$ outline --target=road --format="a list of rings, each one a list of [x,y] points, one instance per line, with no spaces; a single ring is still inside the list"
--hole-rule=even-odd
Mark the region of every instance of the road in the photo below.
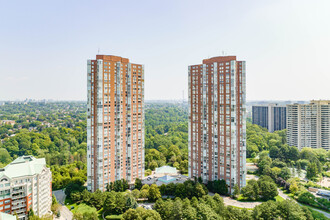
[[[224,202],[224,203],[227,207],[228,205],[237,207],[242,208],[247,208],[251,209],[257,206],[258,205],[259,205],[263,202],[242,202],[235,200],[230,197],[226,196],[220,196],[223,198]],[[209,195],[214,196],[214,193],[209,192]]]
[[[64,192],[64,190],[56,190],[58,191],[53,191],[53,194],[56,198],[58,203],[61,203],[59,204],[64,205],[64,203],[66,196]]]
[[[65,201],[66,196],[64,192],[64,190],[56,190],[58,191],[53,191],[53,193],[55,196],[58,202],[58,203],[62,205],[60,209],[61,216],[59,217],[60,218],[56,217],[53,219],[62,220],[72,220],[73,216],[72,212],[66,207],[64,203]]]

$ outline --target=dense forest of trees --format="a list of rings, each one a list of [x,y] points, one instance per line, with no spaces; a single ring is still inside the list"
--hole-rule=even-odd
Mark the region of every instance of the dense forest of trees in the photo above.
[[[154,170],[156,168],[165,165],[174,166],[183,173],[188,173],[188,108],[185,106],[169,104],[150,104],[146,105],[145,116],[145,131],[146,135],[145,140],[145,157],[146,169]]]

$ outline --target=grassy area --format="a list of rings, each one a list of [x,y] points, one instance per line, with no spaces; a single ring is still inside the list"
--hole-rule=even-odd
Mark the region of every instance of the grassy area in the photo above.
[[[294,199],[294,194],[286,191],[284,188],[285,187],[277,187],[283,191],[283,193],[287,195],[293,199]]]
[[[327,213],[330,214],[330,212],[329,211],[318,208],[316,208],[312,206],[306,204],[300,203],[299,204],[299,205],[304,206],[310,209],[313,209],[322,211]]]
[[[118,220],[122,219],[122,215],[110,215],[110,219],[113,220]],[[108,214],[108,216],[109,216],[109,215]]]
[[[265,201],[260,199],[256,200],[250,200],[246,197],[242,196],[244,195],[239,195],[237,199],[235,200],[242,202],[263,202]]]
[[[236,208],[241,209],[253,210],[253,208],[245,208],[234,206],[231,205],[231,206]]]
[[[325,216],[323,216],[325,215],[316,211],[311,208],[308,207],[308,208],[311,212],[313,217],[318,220],[327,220],[329,219]]]
[[[256,159],[252,158],[246,158],[246,162],[249,163],[254,163],[254,160]]]
[[[278,195],[278,196],[275,197],[276,202],[280,202],[285,200],[285,199]]]
[[[77,213],[82,213],[80,214],[91,212],[97,212],[98,216],[99,219],[102,220],[103,218],[102,219],[103,208],[98,211],[97,210],[95,207],[88,206],[87,204],[83,203],[78,204],[71,201],[73,200],[70,199],[66,199],[65,202],[66,207],[74,214]],[[73,207],[73,209],[70,208]]]

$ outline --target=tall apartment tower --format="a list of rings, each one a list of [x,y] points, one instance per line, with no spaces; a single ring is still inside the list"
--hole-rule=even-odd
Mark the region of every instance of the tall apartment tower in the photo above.
[[[235,184],[240,187],[244,187],[246,182],[246,103],[245,61],[237,61],[235,56],[221,56],[203,60],[203,64],[192,65],[188,67],[189,77],[189,170],[189,177],[201,177],[204,182],[220,179],[224,179],[232,191]]]
[[[104,191],[108,183],[125,178],[129,183],[133,183],[135,179],[144,177],[144,65],[129,63],[129,59],[110,55],[96,55],[96,59],[87,61],[88,94],[87,109],[87,186],[88,190],[93,191],[99,189]]]
[[[282,130],[286,128],[286,107],[284,106],[280,106],[276,104],[270,104],[266,106],[264,105],[256,106],[252,106],[252,123],[268,129],[269,132],[273,132],[278,130]]]
[[[330,150],[330,101],[326,100],[313,100],[308,104],[293,104],[287,105],[287,141],[290,146],[296,146],[300,150],[304,147],[318,148],[322,148],[326,150]]]

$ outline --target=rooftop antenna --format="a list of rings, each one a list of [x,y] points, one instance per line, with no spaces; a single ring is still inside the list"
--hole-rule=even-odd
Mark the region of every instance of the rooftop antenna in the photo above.
[[[100,53],[100,48],[98,46],[98,56]]]

